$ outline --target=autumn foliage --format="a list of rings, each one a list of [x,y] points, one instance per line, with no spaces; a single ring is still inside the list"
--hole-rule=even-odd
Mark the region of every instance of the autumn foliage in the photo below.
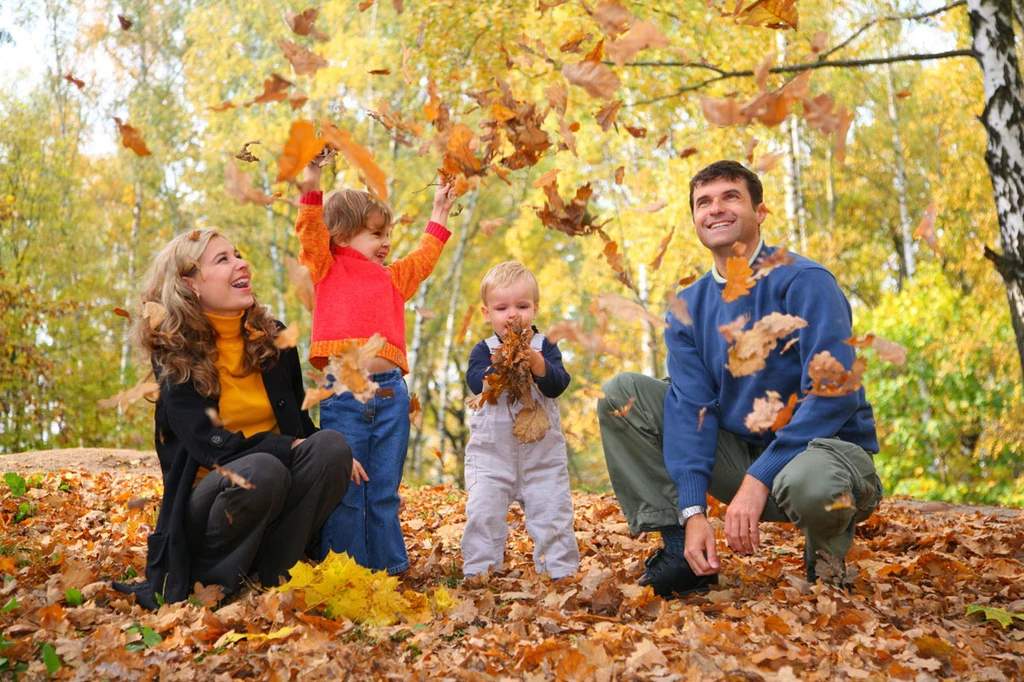
[[[140,573],[160,491],[155,477],[117,471],[99,474],[68,472],[24,478],[10,474],[0,489],[0,514],[5,530],[0,547],[0,572],[5,578],[0,596],[0,672],[23,669],[25,679],[41,679],[50,668],[54,679],[143,678],[151,677],[316,679],[529,678],[596,680],[665,678],[736,679],[1019,679],[1024,673],[1024,523],[1010,511],[999,515],[941,504],[889,501],[860,528],[850,556],[854,587],[850,593],[802,580],[802,536],[789,525],[762,524],[764,551],[754,558],[725,554],[720,586],[706,595],[667,603],[634,583],[653,541],[630,536],[613,496],[573,493],[582,570],[575,578],[555,583],[533,572],[530,544],[519,507],[510,510],[511,539],[505,569],[481,579],[461,581],[458,544],[464,522],[465,493],[446,487],[406,489],[402,521],[413,567],[400,578],[377,576],[337,558],[293,573],[293,586],[264,592],[246,589],[239,598],[218,607],[218,589],[198,588],[190,600],[147,613],[110,588],[107,579]],[[342,591],[314,593],[307,585],[325,585],[324,571]],[[722,506],[712,506],[713,522],[721,533]]]

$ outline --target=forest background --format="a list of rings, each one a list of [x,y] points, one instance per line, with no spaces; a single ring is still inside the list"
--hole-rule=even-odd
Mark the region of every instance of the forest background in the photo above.
[[[517,258],[536,271],[542,292],[539,327],[567,319],[602,337],[601,344],[561,343],[573,384],[561,401],[574,487],[600,491],[608,486],[594,407],[601,384],[620,370],[664,375],[665,351],[660,328],[645,321],[604,320],[591,305],[600,292],[631,297],[660,317],[681,279],[705,272],[711,261],[693,233],[685,185],[694,171],[719,158],[745,159],[761,171],[770,210],[764,237],[829,266],[852,301],[856,333],[874,333],[906,346],[909,358],[901,368],[870,359],[864,382],[878,422],[883,450],[876,459],[889,492],[936,499],[1024,506],[1024,409],[1022,372],[1004,278],[983,249],[1000,249],[1000,220],[986,159],[985,90],[972,45],[967,2],[801,1],[795,29],[746,25],[727,8],[700,0],[623,3],[628,17],[620,28],[599,23],[582,2],[323,2],[315,24],[327,40],[294,34],[285,19],[307,6],[268,0],[39,0],[0,3],[0,63],[31,65],[0,74],[0,453],[79,446],[152,448],[151,408],[142,400],[121,410],[96,403],[136,384],[149,371],[132,356],[120,307],[138,315],[134,297],[148,260],[173,234],[203,226],[222,227],[253,265],[255,290],[278,318],[301,328],[300,351],[307,346],[311,317],[287,266],[297,252],[294,205],[282,200],[263,206],[229,197],[226,183],[235,163],[261,193],[297,197],[295,187],[275,182],[278,161],[295,120],[328,120],[373,154],[397,216],[395,256],[412,249],[427,217],[441,155],[436,131],[439,115],[473,131],[472,151],[480,149],[481,121],[510,120],[495,104],[502,79],[518,103],[512,122],[531,107],[549,144],[524,163],[486,170],[466,186],[441,263],[407,309],[411,387],[423,406],[422,427],[414,430],[406,480],[415,483],[458,482],[467,431],[463,374],[471,345],[489,332],[478,311],[480,277],[494,263]],[[561,197],[588,183],[593,191],[585,214],[607,234],[573,237],[545,226],[541,217],[555,169]],[[807,69],[811,98],[795,103],[781,120],[737,125],[736,107],[763,92],[779,92],[800,73],[779,66],[834,61]],[[599,57],[600,78],[565,77],[602,41],[622,44],[643,20],[665,38],[621,61],[613,50]],[[341,156],[327,174],[333,186],[362,187],[366,168]],[[278,43],[286,39],[321,56],[327,65],[293,69]],[[252,104],[275,72],[292,83],[279,100]],[[125,148],[114,116],[138,130],[151,156]],[[1021,7],[1014,1],[972,1],[994,6],[1020,29]],[[256,140],[254,162],[234,159],[244,143]],[[812,112],[827,103],[833,130]],[[561,85],[568,97],[563,110],[551,93]]]

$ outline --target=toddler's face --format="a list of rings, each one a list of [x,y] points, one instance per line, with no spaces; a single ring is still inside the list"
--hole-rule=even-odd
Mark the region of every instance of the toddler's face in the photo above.
[[[376,263],[383,265],[391,247],[390,240],[392,225],[384,225],[384,217],[377,213],[372,213],[367,222],[367,226],[350,240],[339,245],[352,248]]]
[[[534,291],[531,283],[524,280],[513,283],[509,287],[494,289],[488,293],[486,303],[482,308],[483,316],[492,326],[496,334],[503,338],[512,318],[518,317],[523,327],[531,325],[537,314],[537,306],[534,300]]]

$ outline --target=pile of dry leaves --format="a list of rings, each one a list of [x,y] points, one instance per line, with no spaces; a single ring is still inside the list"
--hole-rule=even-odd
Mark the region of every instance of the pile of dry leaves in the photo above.
[[[145,538],[155,521],[160,482],[152,477],[121,472],[97,474],[66,472],[26,478],[10,474],[0,488],[0,633],[0,678],[227,680],[245,678],[284,680],[336,679],[783,680],[804,679],[1011,680],[1024,678],[1024,554],[1024,525],[1019,514],[986,515],[944,506],[889,502],[861,528],[849,559],[855,576],[853,593],[802,581],[802,538],[791,526],[764,524],[767,549],[754,559],[725,555],[721,584],[710,594],[667,603],[634,583],[654,539],[632,539],[613,496],[575,493],[576,529],[583,559],[578,577],[555,583],[532,572],[531,550],[519,508],[510,512],[511,537],[505,570],[485,579],[462,582],[458,546],[464,519],[464,492],[446,487],[406,490],[403,523],[413,565],[400,586],[426,610],[420,618],[374,626],[355,609],[333,620],[319,607],[307,608],[302,591],[247,592],[221,608],[211,608],[217,591],[199,590],[191,600],[149,614],[109,588],[105,579],[130,577],[144,568]]]

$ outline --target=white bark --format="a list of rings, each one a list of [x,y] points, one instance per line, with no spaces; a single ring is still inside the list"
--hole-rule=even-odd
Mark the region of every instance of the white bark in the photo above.
[[[901,286],[904,277],[909,283],[913,279],[916,269],[914,240],[907,195],[908,194],[904,154],[900,130],[900,122],[896,99],[896,95],[891,64],[886,64],[885,69],[887,96],[887,111],[892,127],[892,139],[895,162],[895,176],[894,180],[897,197],[900,221],[900,236],[901,248],[898,254],[901,262],[900,274]],[[887,57],[889,52],[887,47],[883,52]]]

